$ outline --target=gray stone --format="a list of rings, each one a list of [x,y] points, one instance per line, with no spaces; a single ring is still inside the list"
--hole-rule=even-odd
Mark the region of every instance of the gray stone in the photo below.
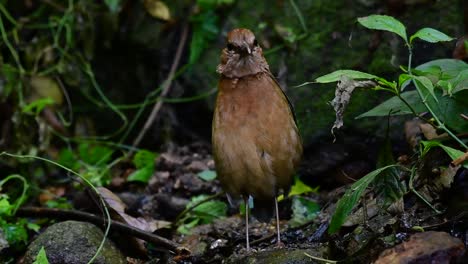
[[[103,232],[96,226],[90,223],[74,221],[65,221],[53,225],[49,227],[34,240],[29,246],[25,255],[24,264],[32,264],[41,248],[44,247],[48,260],[50,264],[86,264],[95,254],[103,238]],[[98,264],[123,264],[127,263],[125,258],[110,240],[106,239],[104,246],[100,254],[93,263]]]

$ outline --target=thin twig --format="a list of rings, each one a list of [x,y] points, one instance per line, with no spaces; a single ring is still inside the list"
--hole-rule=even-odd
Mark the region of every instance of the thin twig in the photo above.
[[[179,44],[168,76],[164,82],[163,85],[162,91],[160,96],[161,98],[165,97],[168,93],[172,83],[174,75],[179,64],[182,53],[187,39],[188,31],[188,23],[185,23],[184,27],[183,27],[181,35]],[[145,123],[143,128],[133,142],[132,146],[136,147],[138,146],[148,130],[153,123],[159,111],[162,106],[163,102],[162,100],[158,100],[154,106],[148,118]]]
[[[67,210],[52,208],[30,207],[22,207],[16,212],[16,216],[21,217],[36,217],[51,218],[63,220],[76,220],[89,222],[99,226],[105,225],[107,221],[100,217],[93,214],[75,210]],[[190,251],[178,244],[165,238],[159,236],[128,225],[126,224],[111,220],[110,230],[120,232],[124,234],[133,236],[140,239],[153,243],[158,246],[164,247],[177,253],[178,254],[186,254]]]

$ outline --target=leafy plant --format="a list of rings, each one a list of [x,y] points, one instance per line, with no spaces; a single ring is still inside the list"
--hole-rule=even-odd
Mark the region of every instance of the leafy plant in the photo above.
[[[450,59],[434,60],[412,69],[413,44],[416,39],[432,43],[450,41],[454,39],[439,31],[431,28],[422,28],[408,38],[405,25],[393,17],[381,15],[372,15],[360,18],[357,21],[366,28],[391,32],[401,37],[408,49],[408,64],[406,68],[401,67],[402,72],[399,76],[397,81],[391,81],[375,75],[363,72],[351,70],[341,70],[319,77],[314,81],[321,83],[340,82],[337,89],[337,98],[333,101],[337,116],[337,122],[341,117],[349,101],[354,88],[369,87],[377,91],[385,91],[395,95],[391,98],[358,117],[382,116],[412,114],[426,121],[436,129],[447,133],[458,145],[463,151],[445,146],[439,142],[434,140],[423,143],[422,155],[431,147],[438,146],[443,148],[453,160],[458,158],[468,150],[467,146],[455,133],[466,132],[468,128],[468,123],[459,115],[468,111],[468,102],[466,101],[468,76],[468,65],[463,62]],[[391,192],[388,188],[380,190],[396,199],[401,195],[402,187],[395,175],[390,175],[397,173],[394,162],[388,159],[384,161],[380,160],[380,168],[368,174],[351,186],[339,201],[330,225],[329,232],[333,233],[337,231],[359,200],[365,189],[379,176],[383,182],[391,180],[395,188]],[[405,90],[411,83],[416,90],[410,91]],[[339,123],[335,122],[334,128],[342,126],[342,118]],[[425,117],[424,112],[431,113],[431,120]],[[390,151],[388,145],[386,151]]]
[[[155,161],[157,154],[147,150],[139,150],[134,157],[133,162],[137,169],[127,178],[127,181],[137,181],[147,183],[154,172],[155,168]]]
[[[27,192],[29,188],[29,184],[24,177],[14,174],[16,175],[9,175],[4,179],[0,181],[0,190],[2,190],[2,187],[8,182],[12,180],[18,180],[23,183],[23,188],[21,194],[12,202],[11,198],[8,194],[4,193],[0,193],[0,228],[3,232],[2,231],[3,235],[8,242],[10,247],[22,247],[26,245],[28,241],[28,229],[38,231],[39,226],[33,223],[29,223],[26,219],[22,218],[18,218],[14,219],[14,215],[19,207],[22,205],[27,198]]]
[[[206,199],[208,197],[205,195],[200,195],[192,198],[190,203],[187,204],[186,209],[190,208],[193,209],[186,214],[178,221],[179,225],[177,231],[183,234],[190,234],[190,230],[194,227],[201,224],[206,224],[210,223],[216,219],[221,217],[225,217],[227,213],[227,205],[223,202],[216,200],[212,200],[204,202],[200,204],[199,203]],[[196,204],[200,205],[195,206]]]
[[[95,185],[100,186],[110,183],[110,178],[109,171],[110,165],[108,164],[111,159],[114,150],[108,147],[96,144],[91,144],[87,142],[83,142],[78,145],[78,153],[75,154],[72,150],[65,148],[60,151],[57,162],[61,165],[76,171],[80,171],[83,175],[85,177],[91,181]]]

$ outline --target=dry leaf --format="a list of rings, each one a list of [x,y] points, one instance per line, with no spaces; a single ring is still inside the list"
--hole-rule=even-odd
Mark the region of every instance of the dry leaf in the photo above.
[[[147,12],[152,16],[159,19],[167,21],[170,20],[171,16],[170,15],[170,11],[166,4],[164,2],[156,0],[144,0],[144,5],[146,9]]]
[[[419,126],[426,139],[430,140],[447,136],[449,136],[445,133],[439,135],[436,130],[433,126],[427,123],[422,123],[424,124],[420,124]]]
[[[53,79],[49,77],[45,76],[33,76],[30,80],[30,84],[33,90],[33,96],[29,99],[32,101],[43,98],[51,98],[56,104],[61,105],[63,102],[63,97],[62,92],[57,82]]]

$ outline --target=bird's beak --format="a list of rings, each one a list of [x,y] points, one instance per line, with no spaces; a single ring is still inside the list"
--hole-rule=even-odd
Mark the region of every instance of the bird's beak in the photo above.
[[[245,53],[245,55],[249,55],[253,52],[252,51],[248,43],[244,42],[242,47],[243,47],[242,49]]]

